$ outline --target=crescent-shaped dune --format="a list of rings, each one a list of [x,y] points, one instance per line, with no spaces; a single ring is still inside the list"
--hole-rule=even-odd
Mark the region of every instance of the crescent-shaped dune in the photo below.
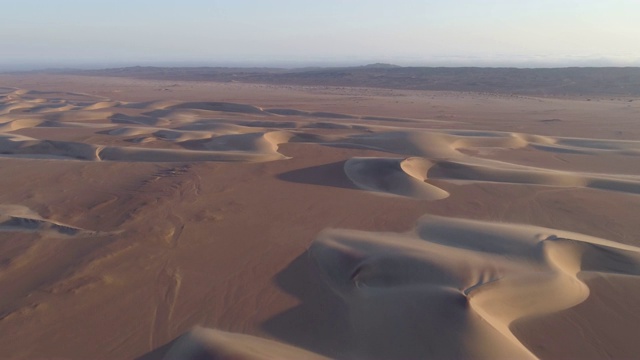
[[[426,170],[428,167],[426,160],[416,158],[412,159],[384,158],[352,158],[345,162],[344,166],[344,170],[348,178],[357,186],[362,189],[424,200],[436,200],[446,198],[449,194],[445,191],[433,185],[426,183]]]

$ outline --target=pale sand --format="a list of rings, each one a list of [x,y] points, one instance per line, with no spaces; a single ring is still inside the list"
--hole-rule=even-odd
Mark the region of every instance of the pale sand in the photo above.
[[[640,206],[640,101],[556,99],[465,93],[198,83],[62,76],[0,76],[0,86],[0,275],[0,354],[7,358],[249,358],[343,358],[347,359],[436,358],[632,358],[640,351],[636,336],[640,320],[640,222],[636,221]]]

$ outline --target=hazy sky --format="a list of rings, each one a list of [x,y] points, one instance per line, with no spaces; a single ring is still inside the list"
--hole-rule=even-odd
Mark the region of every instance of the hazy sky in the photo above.
[[[640,0],[394,0],[180,0],[0,0],[0,66],[19,64],[30,66],[128,65],[157,63],[298,65],[303,64],[358,64],[376,61],[410,65],[520,65],[640,65]]]

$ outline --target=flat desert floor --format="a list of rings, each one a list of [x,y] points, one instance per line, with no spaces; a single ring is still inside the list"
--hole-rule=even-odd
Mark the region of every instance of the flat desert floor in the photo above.
[[[640,353],[640,220],[640,99],[603,97],[543,98],[496,94],[141,80],[122,78],[40,75],[0,75],[0,358],[142,359],[337,358],[342,359],[513,358],[634,358]]]

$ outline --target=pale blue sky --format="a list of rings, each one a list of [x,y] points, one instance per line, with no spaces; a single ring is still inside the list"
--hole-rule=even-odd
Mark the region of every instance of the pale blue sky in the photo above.
[[[166,64],[252,65],[357,64],[379,61],[410,65],[514,65],[518,66],[581,65],[640,65],[640,1],[624,0],[450,0],[446,1],[424,0],[313,0],[209,0],[127,0],[0,0],[0,67],[20,63],[26,66],[52,66]]]

